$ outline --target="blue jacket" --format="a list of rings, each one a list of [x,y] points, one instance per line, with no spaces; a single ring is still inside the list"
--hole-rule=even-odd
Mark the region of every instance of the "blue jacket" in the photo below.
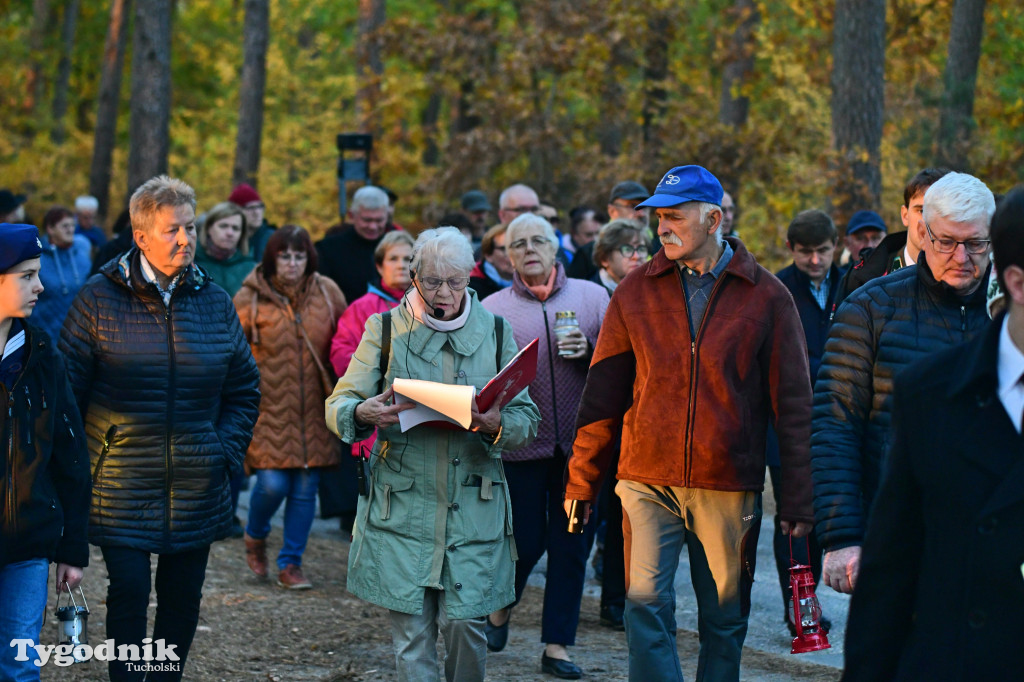
[[[60,249],[53,245],[43,236],[43,249],[41,254],[40,279],[44,289],[37,302],[32,319],[33,324],[44,330],[56,346],[64,319],[78,291],[88,278],[92,264],[91,253],[92,245],[83,235],[75,235],[73,242],[67,249]]]
[[[958,296],[945,284],[934,279],[922,253],[919,263],[865,284],[840,305],[826,344],[822,363],[814,387],[811,451],[816,529],[821,546],[827,551],[862,544],[867,514],[878,487],[882,468],[882,459],[889,443],[894,378],[913,361],[970,339],[988,323],[984,278],[976,291],[967,297]]]

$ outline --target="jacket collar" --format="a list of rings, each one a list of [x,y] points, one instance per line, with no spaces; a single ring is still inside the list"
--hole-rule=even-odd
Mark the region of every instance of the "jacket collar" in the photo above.
[[[142,298],[161,300],[159,292],[155,284],[147,282],[141,270],[140,261],[140,252],[135,245],[130,250],[101,267],[100,272],[117,284],[132,291]],[[187,269],[175,290],[175,296],[179,290],[188,290],[197,291],[206,286],[210,280],[208,274],[199,266],[193,262]]]
[[[758,265],[756,261],[738,238],[732,237],[724,237],[725,241],[729,243],[733,250],[733,256],[725,270],[725,274],[737,276],[747,280],[751,283],[755,283]],[[665,255],[663,247],[655,255],[644,267],[644,275],[650,277],[660,277],[674,269],[679,270],[676,262],[669,259]]]
[[[974,292],[967,296],[962,296],[946,283],[935,279],[934,275],[927,264],[925,251],[921,250],[916,264],[918,279],[931,293],[938,300],[948,304],[973,306],[978,305],[985,307],[987,302],[986,288],[985,284],[988,280],[992,265],[991,260],[981,279],[981,283]]]

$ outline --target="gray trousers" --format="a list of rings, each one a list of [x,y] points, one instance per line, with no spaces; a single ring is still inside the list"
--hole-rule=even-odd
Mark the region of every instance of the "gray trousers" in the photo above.
[[[689,553],[691,580],[698,606],[699,653],[697,681],[739,682],[741,649],[746,635],[758,537],[762,514],[760,493],[748,491],[732,492],[648,485],[622,479],[615,487],[623,506],[627,598],[624,617],[629,653],[629,680],[636,682],[683,682],[676,644],[675,595],[674,582],[684,541]]]
[[[485,616],[468,619],[448,620],[445,609],[445,595],[443,591],[427,588],[425,592],[423,609],[421,615],[413,615],[395,611],[390,612],[398,678],[401,682],[426,682],[440,679],[436,650],[439,629],[443,635],[445,644],[445,659],[444,663],[445,679],[449,682],[464,682],[483,681],[485,676],[486,651]]]

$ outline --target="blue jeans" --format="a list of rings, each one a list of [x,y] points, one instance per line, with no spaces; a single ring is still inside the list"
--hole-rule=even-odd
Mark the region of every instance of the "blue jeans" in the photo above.
[[[38,645],[47,601],[47,587],[49,563],[46,559],[33,559],[0,566],[0,680],[18,682],[40,680],[40,668],[32,664],[37,657],[35,650],[27,649],[29,661],[16,661],[17,648],[9,646],[12,639],[30,639]]]
[[[277,558],[278,569],[282,570],[290,564],[300,567],[315,513],[320,471],[313,469],[262,469],[256,471],[256,483],[251,493],[249,516],[246,532],[252,538],[265,539],[271,530],[271,519],[286,498],[283,545]]]

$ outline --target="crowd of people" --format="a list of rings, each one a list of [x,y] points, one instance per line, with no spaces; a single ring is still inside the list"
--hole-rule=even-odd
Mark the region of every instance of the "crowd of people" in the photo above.
[[[675,579],[684,548],[699,612],[698,680],[737,680],[750,611],[766,469],[775,500],[774,545],[784,626],[792,633],[832,627],[828,613],[795,622],[788,569],[806,564],[818,584],[852,595],[843,679],[1009,679],[1023,662],[1014,645],[1024,593],[1024,463],[1024,187],[997,199],[978,177],[937,168],[922,169],[906,185],[901,215],[906,231],[891,232],[877,211],[857,211],[840,232],[827,212],[811,207],[794,215],[785,236],[792,263],[772,275],[740,239],[734,197],[703,167],[683,164],[666,172],[652,192],[632,178],[613,185],[606,206],[579,205],[564,213],[523,183],[504,188],[493,207],[488,193],[472,188],[437,226],[413,235],[394,223],[394,193],[370,184],[355,191],[344,220],[316,243],[304,227],[269,224],[259,191],[244,183],[200,214],[195,191],[181,180],[159,175],[139,187],[109,240],[91,196],[48,209],[36,227],[24,214],[25,196],[0,189],[0,367],[3,512],[0,539],[0,642],[40,638],[51,561],[56,590],[74,589],[87,569],[90,543],[100,548],[107,573],[106,636],[119,644],[171,643],[180,659],[170,670],[144,671],[125,659],[108,661],[110,680],[181,679],[198,622],[210,543],[235,536],[254,580],[274,579],[285,591],[314,588],[303,570],[303,553],[318,509],[350,535],[347,590],[388,610],[399,680],[484,680],[487,654],[504,650],[528,577],[546,553],[539,670],[565,680],[586,674],[572,659],[588,560],[598,539],[601,625],[625,631],[630,680],[683,680],[676,644]],[[396,379],[481,388],[536,338],[538,364],[528,390],[471,407],[468,428],[403,423],[416,404],[395,396]],[[39,669],[0,645],[0,680],[38,680]],[[274,571],[268,563],[271,519],[284,504],[284,524]],[[253,475],[247,519],[240,518],[237,499]],[[155,587],[155,626],[149,632],[146,617]],[[575,510],[582,510],[583,532],[569,524]]]

